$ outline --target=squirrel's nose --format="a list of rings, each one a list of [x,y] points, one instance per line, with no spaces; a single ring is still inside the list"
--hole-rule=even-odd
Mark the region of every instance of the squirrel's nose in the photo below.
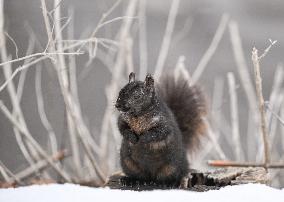
[[[120,107],[121,106],[117,103],[116,102],[115,106],[118,110]]]

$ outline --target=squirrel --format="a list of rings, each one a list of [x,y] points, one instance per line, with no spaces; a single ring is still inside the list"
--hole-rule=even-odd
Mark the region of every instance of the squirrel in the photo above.
[[[180,183],[189,173],[189,163],[187,157],[187,151],[192,152],[197,148],[201,136],[205,133],[206,127],[203,118],[207,113],[207,106],[205,97],[200,88],[195,85],[190,85],[186,79],[180,77],[176,82],[174,77],[166,77],[159,85],[154,84],[154,78],[148,73],[144,81],[136,81],[133,71],[129,76],[129,81],[120,91],[115,106],[120,113],[118,120],[118,128],[122,136],[122,140],[120,152],[120,161],[122,169],[125,175],[132,179],[144,181],[152,181],[158,183]]]

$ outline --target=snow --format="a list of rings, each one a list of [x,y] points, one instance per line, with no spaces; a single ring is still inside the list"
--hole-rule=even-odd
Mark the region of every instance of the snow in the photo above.
[[[194,201],[203,202],[209,201],[211,202],[215,201],[220,202],[246,202],[244,201],[254,202],[284,201],[284,189],[280,190],[263,185],[257,184],[250,184],[225,187],[219,190],[214,190],[202,193],[179,190],[164,190],[146,191],[140,192],[134,191],[112,190],[108,188],[93,188],[70,184],[58,185],[60,184],[53,184],[51,185],[37,185],[25,187],[4,189],[0,189],[0,202],[66,202],[93,202],[100,201],[98,202],[110,201],[114,202],[118,201],[129,202],[148,202],[153,201],[157,202],[159,201],[166,202],[183,201],[190,202]]]

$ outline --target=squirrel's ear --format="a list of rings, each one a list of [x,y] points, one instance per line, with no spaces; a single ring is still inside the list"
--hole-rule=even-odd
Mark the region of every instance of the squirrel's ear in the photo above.
[[[133,72],[132,71],[129,75],[129,83],[133,81],[135,81],[135,73]]]
[[[150,88],[154,88],[154,78],[150,75],[152,74],[147,74],[146,79],[145,77],[145,82],[144,83],[145,87]]]

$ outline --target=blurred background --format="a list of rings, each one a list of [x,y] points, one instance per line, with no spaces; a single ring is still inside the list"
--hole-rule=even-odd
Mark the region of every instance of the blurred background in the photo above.
[[[278,107],[275,113],[283,116],[284,112],[283,95],[283,74],[284,30],[284,2],[280,0],[267,1],[263,0],[236,0],[232,1],[222,0],[217,1],[207,0],[180,0],[170,43],[164,65],[164,73],[174,69],[179,59],[192,76],[210,46],[218,28],[223,25],[224,31],[220,35],[218,43],[198,81],[208,96],[212,112],[222,113],[219,125],[214,113],[210,114],[209,118],[214,134],[220,133],[218,141],[228,160],[236,160],[261,161],[262,157],[256,158],[260,142],[246,135],[254,137],[261,134],[248,134],[258,130],[251,128],[258,128],[250,120],[248,101],[238,71],[238,64],[235,57],[232,42],[233,33],[237,25],[241,41],[244,59],[253,85],[253,66],[251,60],[251,52],[253,47],[257,48],[261,54],[270,44],[269,39],[277,41],[266,56],[261,59],[261,66],[264,100],[270,100],[273,89],[276,69],[282,77],[276,93]],[[103,134],[102,129],[104,125],[106,110],[110,111],[111,116],[115,117],[117,113],[111,103],[114,99],[108,99],[107,87],[111,88],[114,80],[118,87],[109,93],[115,98],[118,89],[125,84],[130,67],[133,67],[141,79],[146,75],[139,75],[144,72],[154,73],[165,33],[169,14],[173,0],[142,0],[137,3],[129,32],[130,48],[133,66],[127,67],[123,67],[119,78],[114,79],[113,75],[117,62],[118,49],[113,42],[106,45],[102,43],[96,46],[87,45],[81,49],[84,54],[75,56],[78,96],[81,108],[82,119],[89,130],[94,141],[100,141],[99,134]],[[40,118],[35,86],[36,68],[41,68],[41,86],[46,116],[56,135],[58,148],[66,148],[70,151],[69,131],[64,102],[56,74],[52,67],[52,62],[48,59],[26,69],[25,81],[23,87],[23,92],[20,104],[25,121],[30,132],[46,151],[50,150],[49,138],[46,130]],[[43,52],[46,46],[48,39],[42,11],[41,1],[29,0],[4,0],[4,29],[9,35],[6,39],[7,52],[13,59],[25,56],[32,38],[36,41],[32,53]],[[108,0],[60,0],[61,17],[60,22],[62,26],[67,25],[61,31],[64,39],[75,40],[89,38],[104,13],[108,11],[118,1]],[[4,115],[0,112],[0,159],[12,172],[16,173],[24,169],[29,165],[17,144],[12,125]],[[231,132],[231,117],[230,98],[227,77],[228,72],[233,72],[235,76],[235,89],[237,96],[240,142],[244,154],[238,159],[235,154],[234,143]],[[275,135],[271,144],[272,160],[279,161],[283,156],[284,141],[283,126],[275,117],[272,125]],[[119,41],[117,35],[124,21],[123,17],[106,25],[96,33],[96,37]],[[106,21],[119,17],[127,15],[130,1],[121,0],[107,17]],[[206,155],[193,158],[195,167],[206,167],[206,159],[219,159],[218,150]],[[7,87],[0,92],[0,98],[11,111],[12,106]],[[274,186],[283,186],[283,176],[277,171],[274,175]],[[222,88],[222,97],[218,104],[212,108],[214,100],[214,89],[218,91]],[[50,16],[55,14],[54,1],[47,0],[46,5]],[[119,152],[119,140],[110,152],[117,157]],[[12,79],[16,86],[19,82],[22,72]],[[108,168],[106,173],[116,170],[119,166],[116,159],[116,166]],[[0,84],[4,83],[6,79],[1,69],[0,78]],[[90,49],[97,49],[95,58],[90,57]],[[12,65],[14,70],[23,64],[23,60]],[[141,56],[141,46],[145,48],[144,55]],[[140,70],[142,65],[147,66],[147,70]],[[109,59],[105,59],[107,55],[112,55]],[[141,36],[143,40],[144,45],[141,45]],[[106,141],[115,141],[110,138]],[[225,128],[220,130],[220,125]]]

